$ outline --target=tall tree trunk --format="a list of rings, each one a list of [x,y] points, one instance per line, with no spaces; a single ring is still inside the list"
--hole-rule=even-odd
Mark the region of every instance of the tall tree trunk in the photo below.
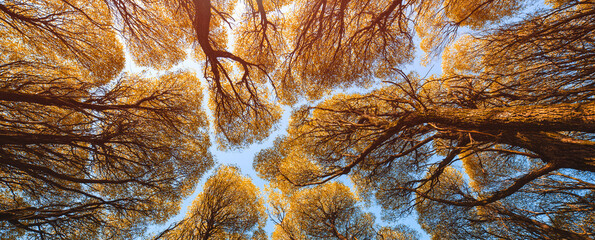
[[[539,131],[578,131],[582,132],[595,133],[595,101],[593,102],[565,104],[522,106],[481,109],[444,108],[430,109],[426,111],[413,113],[409,121],[416,122],[430,122],[444,125],[447,127],[455,127],[464,129],[493,130]]]
[[[524,148],[537,154],[545,162],[552,163],[561,168],[567,168],[586,171],[595,172],[595,142],[583,140],[575,139],[559,133],[553,132],[505,132],[498,141],[507,144]]]
[[[478,133],[470,135],[475,141],[494,142],[523,148],[537,154],[544,162],[553,163],[556,167],[595,172],[595,141],[576,139],[560,133],[564,131],[574,131],[588,133],[595,133],[595,102],[587,102],[585,103],[522,106],[482,109],[438,108],[425,111],[412,113],[406,121],[414,125],[421,123],[434,123],[447,130],[458,131],[471,130]]]

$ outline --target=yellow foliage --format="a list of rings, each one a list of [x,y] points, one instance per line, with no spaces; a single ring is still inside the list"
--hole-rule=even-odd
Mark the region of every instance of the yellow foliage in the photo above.
[[[254,231],[256,227],[263,228],[267,217],[265,210],[263,199],[259,197],[259,189],[253,184],[249,178],[241,176],[237,168],[226,166],[222,166],[217,169],[214,175],[208,178],[201,193],[195,199],[186,216],[177,227],[165,234],[165,239],[192,239],[197,238],[220,239],[248,239],[249,232]]]

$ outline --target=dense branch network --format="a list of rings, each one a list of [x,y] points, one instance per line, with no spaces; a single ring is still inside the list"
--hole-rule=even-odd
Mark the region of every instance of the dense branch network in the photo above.
[[[257,156],[254,168],[284,194],[271,204],[277,217],[276,238],[348,239],[353,238],[398,239],[412,236],[405,227],[377,227],[372,216],[362,212],[347,187],[331,181],[348,174],[364,198],[378,202],[392,219],[416,210],[423,228],[434,236],[456,239],[523,238],[531,239],[556,238],[578,239],[592,237],[595,159],[595,9],[593,1],[547,0],[548,7],[528,7],[529,1],[316,0],[312,1],[268,0],[172,0],[28,1],[11,0],[0,3],[0,145],[0,236],[10,238],[131,238],[141,235],[148,223],[161,223],[175,213],[181,198],[189,194],[200,177],[214,164],[208,150],[210,145],[199,80],[192,72],[164,72],[190,56],[202,64],[216,140],[221,148],[240,147],[267,139],[281,115],[281,105],[292,105],[302,100],[326,100],[294,112],[287,134]],[[205,193],[198,198],[192,213],[158,237],[168,238],[263,238],[263,207],[256,196],[257,189],[232,168],[223,167],[205,184]],[[427,60],[442,55],[443,73],[438,76],[421,77],[403,72],[403,65],[413,62],[417,35]],[[155,78],[123,73],[126,51],[137,65],[160,70]],[[376,88],[369,93],[327,96],[333,90],[352,86]],[[471,34],[457,37],[459,27],[466,27]],[[230,207],[240,198],[245,208]]]
[[[287,136],[278,139],[273,147],[260,153],[254,166],[262,175],[287,191],[293,188],[324,184],[343,175],[349,175],[363,191],[372,196],[388,211],[397,216],[416,207],[431,235],[451,234],[449,238],[490,237],[514,238],[515,234],[537,239],[545,236],[581,239],[589,236],[588,227],[592,214],[588,208],[578,208],[574,211],[561,210],[591,197],[592,188],[560,188],[555,185],[547,185],[553,192],[545,193],[546,199],[536,200],[546,215],[567,216],[563,228],[554,228],[551,223],[540,222],[538,215],[530,215],[524,220],[509,222],[514,231],[507,234],[490,230],[501,219],[523,217],[522,211],[537,211],[534,206],[518,203],[518,199],[542,196],[533,192],[545,187],[537,185],[557,178],[555,174],[573,172],[581,181],[592,182],[592,174],[595,170],[594,115],[592,58],[593,42],[592,2],[574,2],[551,10],[545,10],[528,19],[507,25],[474,38],[465,37],[445,50],[444,76],[421,79],[414,75],[399,75],[384,87],[368,94],[338,95],[316,106],[303,108],[295,113]],[[443,229],[449,225],[438,222],[459,217],[483,223],[478,225],[471,222],[456,229]],[[465,181],[457,168],[464,170],[470,180]],[[462,210],[462,215],[439,214]],[[481,211],[487,218],[473,217]],[[511,209],[506,207],[516,203],[518,207]],[[555,198],[558,204],[548,204]]]

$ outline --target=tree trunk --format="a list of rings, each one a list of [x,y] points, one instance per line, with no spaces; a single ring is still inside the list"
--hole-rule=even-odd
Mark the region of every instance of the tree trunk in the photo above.
[[[575,139],[558,132],[569,131],[575,131],[587,133],[595,133],[595,101],[585,103],[523,106],[483,109],[438,108],[419,113],[412,113],[407,121],[413,124],[426,123],[434,123],[447,131],[458,132],[466,130],[477,132],[469,135],[476,141],[501,143],[526,149],[538,155],[544,162],[553,163],[556,167],[595,172],[595,142],[586,140]]]
[[[595,133],[595,102],[588,102],[586,103],[563,104],[547,105],[519,106],[498,108],[480,109],[443,108],[431,109],[424,112],[412,114],[412,121],[423,122],[430,122],[444,125],[447,127],[453,127],[465,129],[475,129],[483,131],[489,130],[542,131],[577,131],[591,133]]]
[[[505,132],[499,140],[499,142],[524,148],[537,154],[544,162],[553,163],[558,167],[563,168],[567,168],[586,171],[595,172],[595,142],[575,139],[558,133],[546,132],[515,132],[517,133]]]

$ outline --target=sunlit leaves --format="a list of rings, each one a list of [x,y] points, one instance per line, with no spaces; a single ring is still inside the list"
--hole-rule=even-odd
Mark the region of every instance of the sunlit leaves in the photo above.
[[[363,238],[370,235],[372,231],[373,217],[365,214],[356,206],[357,200],[345,185],[338,183],[330,183],[316,188],[301,190],[290,197],[289,205],[285,216],[281,219],[277,219],[277,223],[276,230],[278,239],[290,239],[293,237],[308,237],[308,239],[338,239]]]
[[[587,236],[585,231],[556,221],[576,222],[580,219],[589,219],[584,212],[591,208],[585,205],[569,210],[570,206],[589,198],[590,186],[583,191],[572,180],[558,177],[559,169],[570,169],[576,180],[591,186],[592,180],[578,172],[589,173],[594,171],[588,156],[593,155],[592,130],[577,126],[566,129],[543,124],[554,117],[583,119],[590,113],[565,112],[562,107],[569,103],[577,109],[592,105],[592,73],[589,62],[592,58],[592,11],[584,8],[593,4],[576,2],[561,5],[556,9],[537,9],[535,14],[506,25],[497,22],[521,10],[522,3],[487,1],[483,4],[459,2],[424,6],[436,9],[422,12],[440,22],[421,22],[416,26],[422,34],[425,26],[437,30],[427,35],[437,39],[431,48],[443,44],[448,45],[443,56],[443,75],[421,79],[413,74],[400,76],[390,82],[390,86],[366,94],[338,95],[316,105],[298,110],[294,115],[286,136],[276,141],[275,146],[259,154],[255,166],[259,172],[286,192],[296,191],[286,184],[302,186],[323,184],[340,176],[349,175],[363,197],[375,199],[384,209],[386,218],[395,219],[411,212],[415,205],[425,227],[436,238],[481,238],[522,236],[526,238],[579,238]],[[477,34],[464,36],[452,44],[442,38],[450,36],[448,26],[468,26],[476,30],[495,29]],[[512,124],[521,113],[519,120],[531,124],[519,126]],[[468,8],[477,8],[478,16]],[[486,116],[486,124],[477,125]],[[510,229],[511,233],[501,232],[505,228]],[[503,123],[490,126],[500,119]],[[576,163],[585,164],[575,168]]]
[[[141,66],[147,66],[162,70],[165,70],[178,63],[186,58],[186,51],[193,41],[192,22],[188,17],[186,12],[182,10],[182,6],[174,1],[144,1],[140,2],[125,0],[108,1],[108,5],[115,14],[117,21],[115,27],[122,32],[122,35],[126,41],[127,49],[131,55],[134,62]]]
[[[148,224],[162,223],[177,211],[180,199],[188,195],[202,174],[213,165],[213,161],[207,150],[210,144],[206,130],[207,120],[202,108],[202,91],[197,78],[189,72],[161,73],[159,77],[151,78],[121,73],[124,63],[124,47],[116,34],[145,34],[147,23],[142,19],[167,14],[159,8],[148,14],[151,5],[128,2],[50,1],[24,2],[8,1],[0,5],[1,22],[0,95],[0,134],[1,190],[5,201],[0,205],[3,237],[72,239],[85,238],[113,238],[127,239],[141,235]],[[152,65],[166,68],[183,57],[180,53],[172,60],[157,61],[163,55],[152,51]],[[176,50],[157,48],[175,54]],[[132,7],[136,12],[124,12]],[[174,37],[166,41],[173,42]]]
[[[321,1],[202,0],[10,1],[0,3],[0,192],[1,235],[7,238],[132,238],[141,234],[148,223],[163,223],[178,210],[179,199],[189,194],[202,174],[213,165],[207,132],[214,132],[218,148],[229,149],[263,141],[275,129],[283,104],[290,105],[302,100],[326,100],[294,111],[287,134],[258,155],[254,165],[258,172],[285,195],[271,195],[272,211],[279,224],[274,238],[412,238],[412,234],[399,226],[391,228],[374,226],[374,217],[361,211],[355,196],[346,186],[330,181],[344,175],[350,176],[361,197],[384,208],[386,219],[394,220],[416,209],[433,236],[452,238],[515,238],[588,238],[593,220],[593,180],[584,172],[593,172],[593,51],[594,9],[591,1],[548,1],[549,7],[526,7],[531,1]],[[187,218],[165,234],[170,237],[263,239],[264,208],[254,186],[233,168],[222,167],[210,178]],[[420,37],[420,48],[431,54],[443,54],[443,76],[422,77],[398,70],[414,59],[414,33]],[[137,65],[162,71],[152,77],[122,72],[125,48]],[[188,54],[200,63],[198,76],[188,72],[164,72],[186,59]],[[369,93],[325,97],[338,87],[376,87]],[[213,118],[208,120],[203,111],[201,77],[207,83],[205,88]],[[468,34],[454,42],[459,26]],[[231,216],[234,221],[220,220],[218,216]]]
[[[155,79],[144,79],[138,76],[124,75],[108,85],[89,84],[59,72],[60,68],[48,66],[42,63],[18,62],[8,65],[2,80],[2,148],[0,156],[3,167],[2,186],[10,200],[4,202],[1,210],[8,220],[2,234],[9,235],[24,230],[56,238],[74,238],[91,232],[100,236],[127,238],[131,236],[141,234],[146,224],[162,222],[177,211],[179,200],[190,193],[198,179],[213,163],[208,151],[209,139],[205,131],[206,117],[202,111],[200,89],[188,88],[186,84],[198,86],[197,78],[188,73],[169,73]],[[29,225],[35,226],[35,232]]]
[[[592,11],[583,8],[593,4],[574,2],[529,18],[513,25],[474,37],[464,36],[449,48],[443,58],[443,69],[450,79],[448,84],[452,95],[460,99],[465,95],[475,95],[474,104],[511,105],[523,104],[527,101],[549,103],[582,101],[592,94],[593,81],[592,65],[593,32]],[[559,26],[554,28],[549,28],[544,26]]]
[[[592,205],[586,202],[590,198],[590,194],[583,194],[591,190],[582,191],[583,184],[593,185],[585,182],[578,184],[563,179],[568,176],[559,173],[555,173],[536,181],[519,193],[510,197],[489,205],[472,207],[456,206],[437,202],[425,201],[416,206],[420,215],[420,224],[435,239],[447,238],[452,239],[464,238],[469,239],[491,239],[497,237],[503,239],[516,239],[520,237],[524,239],[583,239],[590,234],[587,225],[592,224]],[[444,175],[445,179],[438,184],[448,184],[440,187],[438,192],[432,192],[436,195],[451,196],[464,186],[463,182],[455,183],[452,179],[458,178],[452,175],[458,173],[451,171]],[[563,182],[559,180],[565,181],[567,189],[558,185]]]
[[[250,239],[251,232],[256,237],[261,236],[266,218],[264,202],[259,196],[259,189],[255,187],[249,178],[241,176],[239,170],[235,168],[226,166],[219,167],[214,175],[208,178],[201,192],[194,201],[186,217],[172,229],[169,229],[160,236],[166,239]]]
[[[295,2],[295,10],[290,13],[290,17],[294,21],[287,21],[284,34],[288,36],[290,45],[293,49],[284,62],[282,71],[279,75],[281,89],[289,88],[299,93],[306,93],[308,98],[318,99],[330,89],[337,87],[344,87],[369,83],[374,76],[383,76],[399,65],[410,61],[412,56],[412,46],[407,24],[407,4],[400,1],[317,1],[306,4],[299,2]],[[283,92],[282,99],[292,99]]]
[[[377,231],[376,236],[376,240],[386,240],[390,239],[397,240],[409,240],[416,239],[420,238],[417,236],[419,236],[417,232],[404,225],[398,225],[394,227],[383,227],[379,230]]]
[[[122,47],[116,36],[116,32],[109,30],[113,19],[102,2],[90,1],[78,2],[52,1],[48,0],[32,2],[12,1],[3,2],[0,6],[0,14],[2,14],[0,25],[0,33],[2,34],[3,58],[12,55],[16,55],[20,58],[40,58],[55,64],[65,64],[69,62],[76,64],[80,68],[89,72],[87,81],[97,81],[101,83],[105,83],[113,78],[122,70],[124,63],[124,55]]]
[[[471,28],[475,30],[485,29],[491,24],[498,23],[501,19],[512,16],[520,10],[521,6],[526,2],[522,1],[488,0],[476,1],[454,1],[447,0],[443,1],[422,1],[416,9],[418,15],[416,21],[416,31],[421,39],[420,48],[430,55],[425,57],[437,55],[439,51],[449,42],[454,40],[457,28],[462,26]]]
[[[332,182],[298,191],[284,197],[274,192],[271,195],[269,208],[276,224],[272,239],[379,239],[417,239],[417,233],[405,226],[399,225],[392,227],[381,227],[375,224],[375,217],[370,213],[365,213],[359,202],[360,200],[346,185],[336,182]]]

